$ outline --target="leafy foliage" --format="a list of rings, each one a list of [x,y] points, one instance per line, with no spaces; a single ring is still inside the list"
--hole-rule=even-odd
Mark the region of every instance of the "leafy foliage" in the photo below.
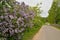
[[[21,3],[21,4],[18,2],[14,0],[1,0],[0,3],[0,37],[5,37],[6,39],[7,40],[20,40],[23,34],[23,33],[26,29],[26,28],[30,27],[30,29],[33,25],[32,20],[34,20],[34,16],[35,16],[34,10],[30,9],[30,8],[27,4],[26,6],[24,2]]]
[[[53,4],[49,12],[48,21],[49,23],[54,24],[60,24],[60,7],[58,7],[58,2],[53,2]]]
[[[34,18],[33,23],[34,24],[32,28],[30,29],[31,28],[27,28],[22,39],[23,40],[32,40],[33,37],[38,31],[42,26],[43,24],[44,26],[45,22],[44,18],[40,17],[40,12],[41,12],[39,8],[40,7],[34,6],[36,7],[32,7],[29,9],[33,9],[36,15]]]

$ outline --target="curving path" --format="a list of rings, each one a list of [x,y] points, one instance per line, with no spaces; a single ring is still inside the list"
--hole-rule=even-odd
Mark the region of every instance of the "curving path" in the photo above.
[[[33,38],[32,40],[60,40],[60,30],[57,29],[49,25],[46,25],[42,26],[42,27],[38,32],[37,34],[36,32],[36,34]]]

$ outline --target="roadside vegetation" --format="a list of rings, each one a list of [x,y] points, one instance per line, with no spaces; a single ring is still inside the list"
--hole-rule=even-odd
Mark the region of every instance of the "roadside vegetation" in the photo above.
[[[60,29],[60,6],[59,1],[54,1],[50,10],[49,11],[49,16],[45,18],[41,17],[40,14],[41,12],[39,7],[38,6],[32,7],[31,8],[28,4],[27,6],[23,1],[21,4],[15,0],[0,0],[0,39],[2,40],[31,40],[33,37],[38,31],[42,26],[43,25],[47,22],[48,23],[49,23],[53,26],[59,29]],[[2,38],[3,39],[1,39],[1,38]]]

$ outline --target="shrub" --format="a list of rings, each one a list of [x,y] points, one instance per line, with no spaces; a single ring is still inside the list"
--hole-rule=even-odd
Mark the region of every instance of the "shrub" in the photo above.
[[[0,3],[0,37],[3,37],[7,39],[5,40],[20,40],[23,35],[23,34],[27,27],[32,27],[33,25],[32,21],[34,18],[35,14],[33,10],[28,7],[30,6],[24,4],[26,3],[22,2],[21,5],[19,2],[10,0],[1,0]]]

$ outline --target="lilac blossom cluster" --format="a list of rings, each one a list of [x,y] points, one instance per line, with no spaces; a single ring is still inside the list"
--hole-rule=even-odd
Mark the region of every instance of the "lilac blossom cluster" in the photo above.
[[[14,1],[13,3],[9,5],[9,3],[6,3],[2,6],[2,9],[0,9],[0,36],[8,38],[9,37],[16,36],[15,40],[18,40],[18,36],[17,35],[20,34],[19,36],[21,36],[24,31],[25,31],[27,27],[32,27],[33,25],[32,20],[33,20],[35,15],[33,10],[31,10],[27,4],[26,6],[24,2],[21,3],[21,4],[18,2]],[[8,4],[8,6],[6,5],[5,4]]]

